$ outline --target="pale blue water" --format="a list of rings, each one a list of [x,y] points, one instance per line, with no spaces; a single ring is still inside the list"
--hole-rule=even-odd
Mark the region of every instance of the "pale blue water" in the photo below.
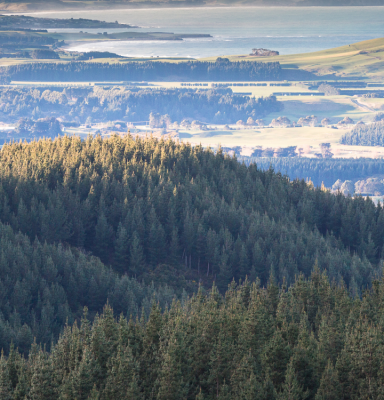
[[[141,31],[155,31],[181,33],[208,33],[214,37],[207,39],[189,39],[182,41],[137,41],[93,44],[77,46],[71,49],[82,51],[90,50],[110,51],[126,56],[133,56],[203,57],[236,54],[246,54],[256,47],[262,47],[280,51],[281,54],[292,54],[320,50],[384,36],[384,7],[307,7],[299,8],[277,7],[244,7],[242,8],[195,8],[173,9],[151,9],[96,11],[56,12],[34,13],[35,16],[65,18],[88,18],[126,23],[143,27]]]

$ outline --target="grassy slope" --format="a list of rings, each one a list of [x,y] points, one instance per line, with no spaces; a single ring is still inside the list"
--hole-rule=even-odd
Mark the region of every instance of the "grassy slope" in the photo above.
[[[240,55],[228,56],[229,60],[236,61],[242,60],[247,61],[276,61],[280,62],[283,68],[292,70],[303,69],[312,73],[326,77],[326,79],[332,79],[332,77],[349,79],[352,78],[359,78],[373,80],[382,80],[384,77],[384,38],[378,38],[349,45],[311,53],[306,53],[262,58],[245,55]],[[111,38],[102,36],[83,33],[48,33],[48,35],[60,40],[85,42],[86,41],[113,40],[127,40],[144,39],[176,39],[183,35],[177,35],[161,33],[123,32],[125,33],[113,34]],[[1,60],[0,65],[6,65],[25,62],[24,60],[18,60],[18,62],[6,60]],[[206,58],[200,60],[214,61],[217,56]],[[185,61],[182,59],[177,60],[168,60],[172,62]]]
[[[317,52],[290,55],[286,55],[264,58],[259,58],[241,55],[237,56],[228,56],[232,60],[238,60],[279,61],[284,68],[296,69],[299,68],[321,75],[333,75],[344,78],[360,78],[376,80],[384,78],[384,38],[378,38],[349,45]]]

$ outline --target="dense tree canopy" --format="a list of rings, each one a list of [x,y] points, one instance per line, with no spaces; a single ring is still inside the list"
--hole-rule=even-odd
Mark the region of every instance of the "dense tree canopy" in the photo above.
[[[352,130],[344,135],[341,139],[342,144],[350,145],[371,146],[384,146],[384,122],[380,121],[366,125],[364,124],[359,124],[355,126]]]
[[[260,169],[267,170],[272,166],[276,172],[280,172],[289,176],[291,180],[300,179],[311,180],[315,186],[320,186],[323,182],[326,187],[330,187],[339,179],[342,181],[368,178],[374,175],[384,175],[384,160],[380,159],[365,158],[353,159],[320,159],[301,157],[303,158],[293,157],[284,157],[280,158],[274,157],[252,157],[250,158],[244,158],[244,162],[249,163],[256,163]]]
[[[63,243],[89,251],[120,273],[141,277],[156,276],[158,265],[167,264],[183,275],[190,274],[197,279],[216,280],[220,290],[224,290],[232,278],[257,277],[265,284],[271,270],[275,270],[276,280],[292,283],[295,275],[302,271],[307,277],[317,259],[320,269],[328,269],[331,279],[344,279],[348,285],[355,285],[359,288],[370,283],[375,271],[379,271],[384,242],[383,225],[384,211],[369,200],[347,198],[312,188],[303,181],[293,181],[271,170],[263,171],[253,164],[246,166],[218,151],[215,155],[210,149],[176,143],[170,140],[138,139],[127,136],[105,139],[89,137],[85,142],[76,137],[64,137],[55,139],[5,145],[0,155],[0,219],[33,239],[37,238],[44,243]]]
[[[0,357],[0,391],[2,399],[157,399],[244,399],[277,400],[293,399],[379,399],[382,393],[384,371],[382,352],[384,282],[380,281],[384,240],[384,210],[368,200],[334,195],[298,180],[292,181],[271,169],[264,171],[253,164],[247,166],[218,151],[168,140],[142,139],[115,135],[108,139],[67,137],[4,145],[0,157],[0,343],[7,356]]]
[[[172,301],[175,295],[174,291],[164,285],[146,285],[126,276],[121,277],[110,269],[104,266],[98,258],[88,255],[83,251],[65,246],[42,244],[37,238],[32,242],[22,233],[15,234],[10,226],[0,225],[0,245],[1,249],[0,266],[0,347],[8,351],[11,341],[22,352],[27,354],[34,339],[39,343],[50,345],[52,341],[56,341],[66,322],[71,324],[81,316],[83,307],[88,305],[89,317],[93,318],[96,313],[101,311],[108,300],[117,312],[127,316],[136,316],[144,312],[147,316],[154,298],[163,308]]]
[[[214,123],[234,123],[240,119],[246,120],[250,117],[254,119],[261,118],[272,112],[278,112],[283,108],[282,103],[276,100],[274,96],[255,98],[247,96],[234,95],[230,89],[202,90],[178,89],[146,89],[140,90],[131,88],[117,87],[110,89],[96,88],[70,88],[50,90],[26,89],[0,89],[0,115],[5,121],[14,122],[21,118],[27,118],[35,120],[40,118],[53,117],[64,119],[76,120],[83,123],[89,120],[93,122],[101,122],[117,120],[122,120],[134,122],[141,121],[148,121],[150,113],[168,114],[172,121],[180,122],[186,118]],[[48,128],[45,133],[46,136],[55,137],[57,132],[51,132]]]
[[[34,344],[26,361],[12,347],[8,359],[2,356],[0,362],[1,399],[67,399],[134,400],[143,399],[170,400],[222,399],[267,400],[382,399],[384,386],[383,339],[384,281],[375,281],[371,290],[365,293],[362,299],[353,297],[343,285],[330,284],[327,276],[316,269],[308,281],[300,276],[290,288],[278,287],[272,278],[266,288],[261,288],[258,282],[251,284],[247,281],[239,286],[232,283],[223,298],[214,287],[207,295],[201,290],[191,298],[182,302],[175,302],[162,314],[154,301],[148,320],[127,319],[122,316],[116,321],[109,306],[90,324],[86,314],[77,325],[66,327],[58,342],[48,353]]]
[[[22,64],[1,68],[0,74],[7,76],[13,80],[60,82],[95,81],[160,81],[164,80],[171,81],[252,81],[281,80],[281,65],[277,62],[249,62],[245,61],[237,62],[231,62],[227,59],[219,59],[215,62],[208,62],[192,61],[175,63],[156,61],[116,63],[118,64],[89,62],[77,62],[54,64],[56,63],[36,63]]]

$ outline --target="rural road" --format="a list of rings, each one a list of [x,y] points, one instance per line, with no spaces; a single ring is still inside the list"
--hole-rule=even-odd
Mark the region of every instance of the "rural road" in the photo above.
[[[372,112],[376,112],[376,110],[366,105],[361,103],[357,100],[353,99],[351,99],[351,102],[358,106],[360,108],[364,109],[366,111]]]

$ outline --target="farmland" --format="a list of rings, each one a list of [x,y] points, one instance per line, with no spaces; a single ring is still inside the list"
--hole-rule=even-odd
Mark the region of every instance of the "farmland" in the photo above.
[[[318,76],[324,76],[330,79],[334,78],[351,79],[363,79],[378,80],[383,78],[384,74],[384,38],[379,38],[351,44],[349,45],[321,51],[317,52],[300,54],[275,56],[265,58],[269,61],[278,61],[285,68],[291,70],[303,69]],[[237,56],[227,56],[232,60],[245,60],[254,61],[256,57],[245,55],[239,55]],[[256,58],[259,61],[263,58]]]

